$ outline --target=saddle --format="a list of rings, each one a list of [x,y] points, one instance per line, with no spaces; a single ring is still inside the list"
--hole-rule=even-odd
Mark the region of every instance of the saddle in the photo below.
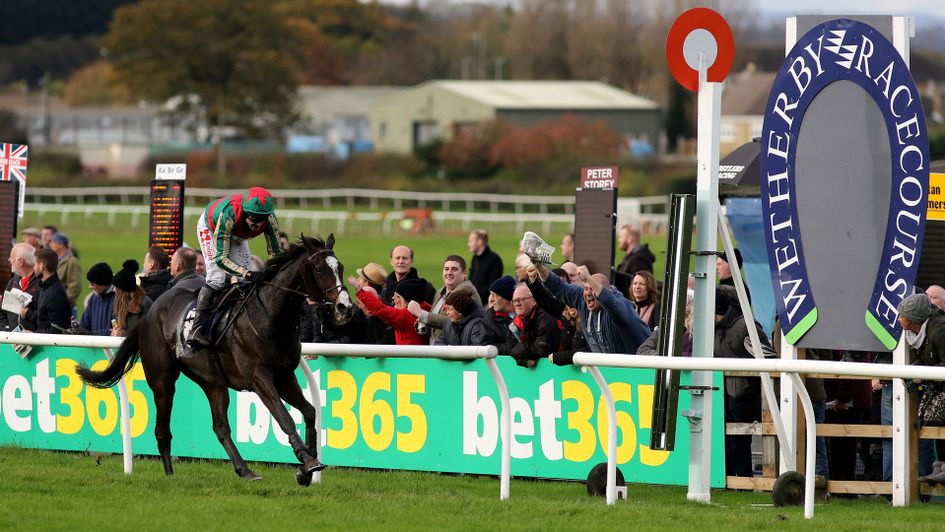
[[[215,347],[223,336],[242,308],[242,304],[253,291],[254,285],[250,283],[237,283],[215,294],[212,306],[205,316],[203,325],[211,347]],[[181,324],[179,328],[180,345],[187,346],[186,340],[194,324],[196,312],[196,299],[188,305],[183,315]]]

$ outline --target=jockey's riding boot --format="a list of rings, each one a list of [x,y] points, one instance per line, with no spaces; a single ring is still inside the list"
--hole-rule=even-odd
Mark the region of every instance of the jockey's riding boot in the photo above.
[[[204,324],[207,312],[210,309],[215,291],[211,286],[204,285],[199,292],[195,309],[195,314],[192,325],[191,331],[187,339],[188,345],[194,350],[209,347],[210,342],[207,337]]]

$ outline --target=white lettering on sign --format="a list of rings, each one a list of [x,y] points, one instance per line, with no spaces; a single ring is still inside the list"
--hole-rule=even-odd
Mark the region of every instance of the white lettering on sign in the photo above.
[[[186,164],[156,164],[155,177],[156,180],[186,180]]]
[[[618,167],[584,167],[581,171],[581,187],[584,189],[611,189],[617,187]]]

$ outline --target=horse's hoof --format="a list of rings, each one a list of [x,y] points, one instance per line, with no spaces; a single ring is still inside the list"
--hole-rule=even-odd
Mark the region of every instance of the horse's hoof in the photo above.
[[[307,487],[311,484],[313,473],[305,471],[300,466],[296,472],[295,476],[297,482],[300,486]]]
[[[241,475],[244,480],[251,481],[257,481],[262,480],[262,477],[252,471],[249,471],[245,474]]]
[[[317,458],[312,458],[303,464],[300,469],[310,474],[311,473],[325,469],[327,466],[319,461]]]

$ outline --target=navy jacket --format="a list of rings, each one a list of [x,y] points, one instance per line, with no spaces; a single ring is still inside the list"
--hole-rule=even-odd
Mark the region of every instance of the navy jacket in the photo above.
[[[115,293],[113,287],[109,287],[107,291],[103,296],[99,296],[97,293],[93,292],[88,300],[87,306],[80,321],[80,327],[88,331],[93,335],[109,336],[111,333],[111,321],[114,317],[114,305]]]
[[[583,296],[583,286],[566,284],[555,274],[550,274],[544,284],[554,296],[569,306],[579,309],[586,342],[593,352],[601,352],[631,354],[636,353],[637,349],[650,335],[650,329],[640,318],[636,311],[634,303],[614,290],[605,287],[598,297],[598,308],[593,312],[589,311]]]

